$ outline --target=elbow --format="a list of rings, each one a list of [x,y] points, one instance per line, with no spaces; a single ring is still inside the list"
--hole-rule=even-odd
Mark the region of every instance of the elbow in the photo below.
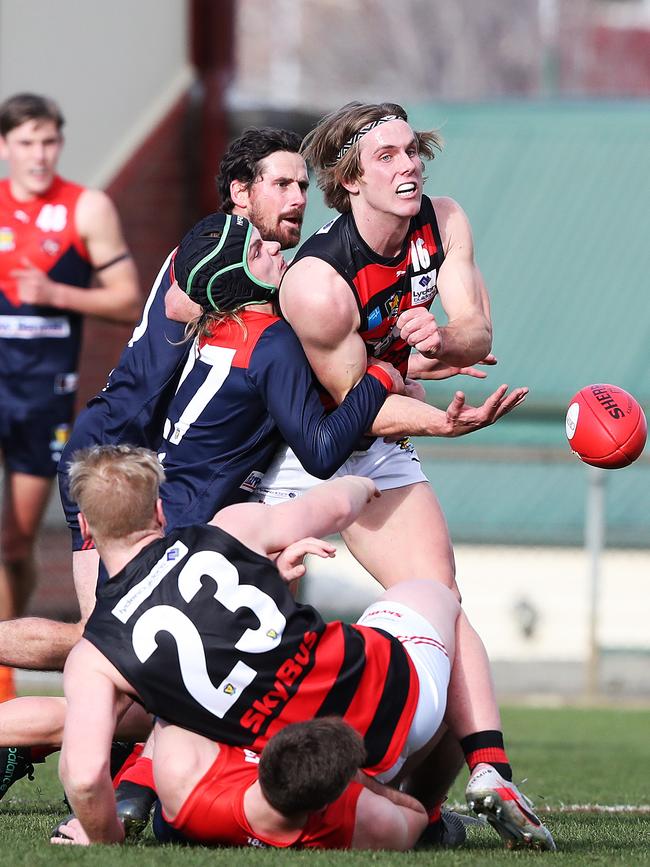
[[[64,753],[60,758],[59,777],[61,782],[68,797],[72,800],[84,802],[91,801],[95,796],[104,779],[110,778],[108,763],[94,763],[87,760],[82,762],[73,757],[66,757]]]

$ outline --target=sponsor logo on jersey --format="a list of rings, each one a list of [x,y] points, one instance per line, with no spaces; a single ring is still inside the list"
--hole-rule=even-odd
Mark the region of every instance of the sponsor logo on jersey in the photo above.
[[[260,760],[260,755],[254,751],[243,747],[244,759],[245,762],[255,764],[259,764]]]
[[[298,650],[293,656],[285,660],[276,671],[273,687],[260,698],[254,701],[251,707],[244,712],[240,720],[242,727],[249,730],[258,735],[262,727],[270,718],[278,716],[284,706],[297,689],[298,684],[311,660],[312,652],[318,641],[317,633],[310,631],[304,634]]]
[[[0,227],[0,252],[9,252],[15,249],[15,237],[13,231],[10,227]]]
[[[111,612],[121,622],[126,624],[130,617],[145,600],[150,597],[156,588],[174,566],[175,560],[186,555],[189,549],[183,542],[177,541],[174,545],[170,546],[146,577],[136,584],[120,599]],[[169,559],[167,555],[176,550],[177,555]]]
[[[60,395],[70,394],[75,392],[77,389],[79,379],[78,374],[74,372],[64,373],[55,375],[54,388],[54,393]]]
[[[417,275],[411,278],[411,286],[412,302],[413,306],[424,304],[431,301],[434,297],[436,293],[436,282],[437,268],[424,274]]]
[[[384,353],[388,350],[399,336],[399,330],[395,325],[383,338],[375,340],[367,340],[367,344],[372,347],[372,355],[375,357],[382,357]]]
[[[380,324],[382,320],[382,316],[381,311],[379,307],[375,307],[368,315],[368,328],[372,329],[376,328]]]
[[[19,209],[14,212],[14,218],[20,222],[26,224],[28,224],[30,221],[29,215],[22,209]]]
[[[240,486],[240,489],[250,492],[255,492],[259,486],[263,477],[263,473],[256,471],[252,471]]]
[[[66,338],[70,336],[70,322],[66,316],[53,317],[12,315],[2,315],[0,319],[0,338],[15,339],[60,338]]]

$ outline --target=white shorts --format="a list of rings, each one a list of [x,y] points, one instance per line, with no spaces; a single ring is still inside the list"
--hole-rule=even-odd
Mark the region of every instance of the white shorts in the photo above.
[[[376,777],[379,781],[386,783],[395,777],[408,757],[429,742],[442,723],[445,711],[451,667],[447,652],[436,629],[423,617],[407,605],[391,600],[380,600],[368,606],[357,622],[358,625],[384,630],[398,639],[413,662],[419,681],[419,698],[411,726],[400,757],[391,768]]]
[[[417,452],[409,439],[405,438],[395,443],[385,443],[382,438],[377,438],[368,450],[354,452],[351,456],[334,474],[332,478],[350,474],[371,478],[379,490],[398,488],[424,481],[428,481],[422,470]],[[323,481],[306,472],[293,451],[287,445],[279,449],[251,499],[273,505],[299,496]]]

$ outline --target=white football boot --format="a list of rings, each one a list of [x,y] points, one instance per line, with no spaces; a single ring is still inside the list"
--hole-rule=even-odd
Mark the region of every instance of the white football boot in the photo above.
[[[495,828],[509,849],[526,848],[555,851],[556,845],[550,832],[533,812],[530,800],[520,792],[514,784],[506,780],[490,764],[480,763],[474,768],[466,789],[466,799],[469,808]]]

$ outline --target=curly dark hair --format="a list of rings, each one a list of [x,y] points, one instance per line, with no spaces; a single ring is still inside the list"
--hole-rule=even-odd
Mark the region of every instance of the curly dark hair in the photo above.
[[[300,152],[301,138],[298,134],[291,131],[267,127],[259,128],[250,127],[230,144],[221,161],[216,179],[217,188],[224,212],[231,213],[234,207],[230,192],[230,186],[233,180],[244,182],[249,188],[259,175],[259,165],[262,160],[271,154],[281,150],[296,153]]]

